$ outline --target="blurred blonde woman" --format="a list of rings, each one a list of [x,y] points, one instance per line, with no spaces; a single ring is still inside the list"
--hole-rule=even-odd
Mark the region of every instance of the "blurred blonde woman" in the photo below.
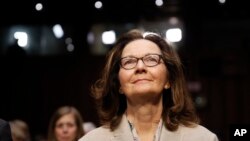
[[[48,141],[77,141],[80,137],[84,135],[84,131],[82,126],[83,122],[82,118],[79,112],[75,107],[69,106],[65,106],[61,107],[53,114],[49,124],[48,135]]]
[[[11,130],[12,137],[13,141],[30,141],[30,133],[28,124],[24,121],[19,119],[14,119],[16,120],[13,120],[9,122]]]

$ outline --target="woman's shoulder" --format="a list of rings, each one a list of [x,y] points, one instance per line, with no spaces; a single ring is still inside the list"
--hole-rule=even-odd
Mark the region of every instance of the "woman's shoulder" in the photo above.
[[[99,127],[95,129],[92,130],[79,139],[79,141],[94,141],[101,140],[103,141],[110,140],[111,134],[111,132],[109,128],[106,128],[102,126],[100,127]]]
[[[179,130],[186,132],[202,132],[207,133],[212,132],[205,127],[201,125],[197,124],[193,124],[193,125],[189,127],[187,126],[181,125],[179,126]]]
[[[214,133],[205,127],[201,125],[195,124],[194,126],[190,127],[185,126],[181,125],[180,125],[178,130],[181,132],[182,132],[183,135],[188,137],[189,135],[189,137],[192,136],[196,138],[201,138],[206,140],[217,141],[218,141],[218,139],[215,133]]]

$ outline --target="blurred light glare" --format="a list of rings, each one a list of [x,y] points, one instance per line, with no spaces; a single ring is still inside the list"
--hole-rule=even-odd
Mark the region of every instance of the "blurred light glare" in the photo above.
[[[64,32],[60,24],[57,24],[53,26],[53,30],[52,28],[54,34],[56,38],[62,38],[64,34]]]
[[[179,28],[171,28],[172,29],[168,29],[166,32],[166,39],[171,42],[179,42],[182,38],[182,30]]]
[[[195,99],[195,103],[197,107],[198,108],[202,108],[206,107],[207,103],[207,98],[203,96],[197,96]]]
[[[177,17],[171,17],[169,20],[170,24],[175,25],[177,25],[179,21]]]
[[[67,46],[67,50],[70,52],[74,51],[74,45],[72,44],[68,44]]]
[[[67,44],[71,44],[72,42],[72,38],[69,37],[65,39],[65,43]]]
[[[41,3],[37,3],[35,6],[35,8],[37,11],[41,11],[43,9],[43,5]]]
[[[27,47],[28,39],[28,34],[25,32],[20,32],[18,31],[14,33],[14,38],[18,40],[17,43],[20,47]]]
[[[99,9],[102,8],[102,4],[103,5],[101,1],[96,1],[95,4],[95,8]]]
[[[223,4],[227,1],[225,0],[219,0],[220,3]]]
[[[156,7],[157,6],[159,7],[163,5],[163,0],[155,0]]]
[[[112,30],[108,31],[106,31],[102,33],[102,42],[105,44],[113,44],[116,40],[116,35],[114,31]]]
[[[93,33],[94,32],[89,32],[87,36],[87,41],[89,44],[93,44],[95,39],[95,37]]]

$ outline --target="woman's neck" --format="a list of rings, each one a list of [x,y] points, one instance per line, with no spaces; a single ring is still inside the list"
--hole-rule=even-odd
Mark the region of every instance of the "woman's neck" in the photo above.
[[[160,120],[162,112],[162,106],[161,104],[157,105],[148,104],[144,105],[138,105],[135,107],[133,107],[133,108],[128,105],[128,107],[126,113],[129,120],[133,120],[130,122],[135,122],[137,121],[143,123],[151,123],[156,121],[158,122]]]
[[[137,104],[130,105],[128,101],[128,105],[127,110],[126,112],[128,120],[132,123],[136,130],[141,140],[143,141],[148,138],[152,140],[158,125],[159,121],[160,121],[163,109],[161,100],[157,103],[153,103],[155,104],[150,103],[144,104]]]
[[[143,100],[142,98],[140,99],[134,100],[136,99],[128,99],[127,102],[127,110],[126,112],[128,119],[132,122],[148,123],[159,122],[159,121],[161,118],[162,113],[163,109],[162,96],[157,97]]]

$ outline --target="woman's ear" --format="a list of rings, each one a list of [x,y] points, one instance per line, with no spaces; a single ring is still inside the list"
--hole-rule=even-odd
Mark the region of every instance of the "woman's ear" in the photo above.
[[[169,89],[170,88],[170,84],[171,83],[167,82],[164,87],[165,89]]]

